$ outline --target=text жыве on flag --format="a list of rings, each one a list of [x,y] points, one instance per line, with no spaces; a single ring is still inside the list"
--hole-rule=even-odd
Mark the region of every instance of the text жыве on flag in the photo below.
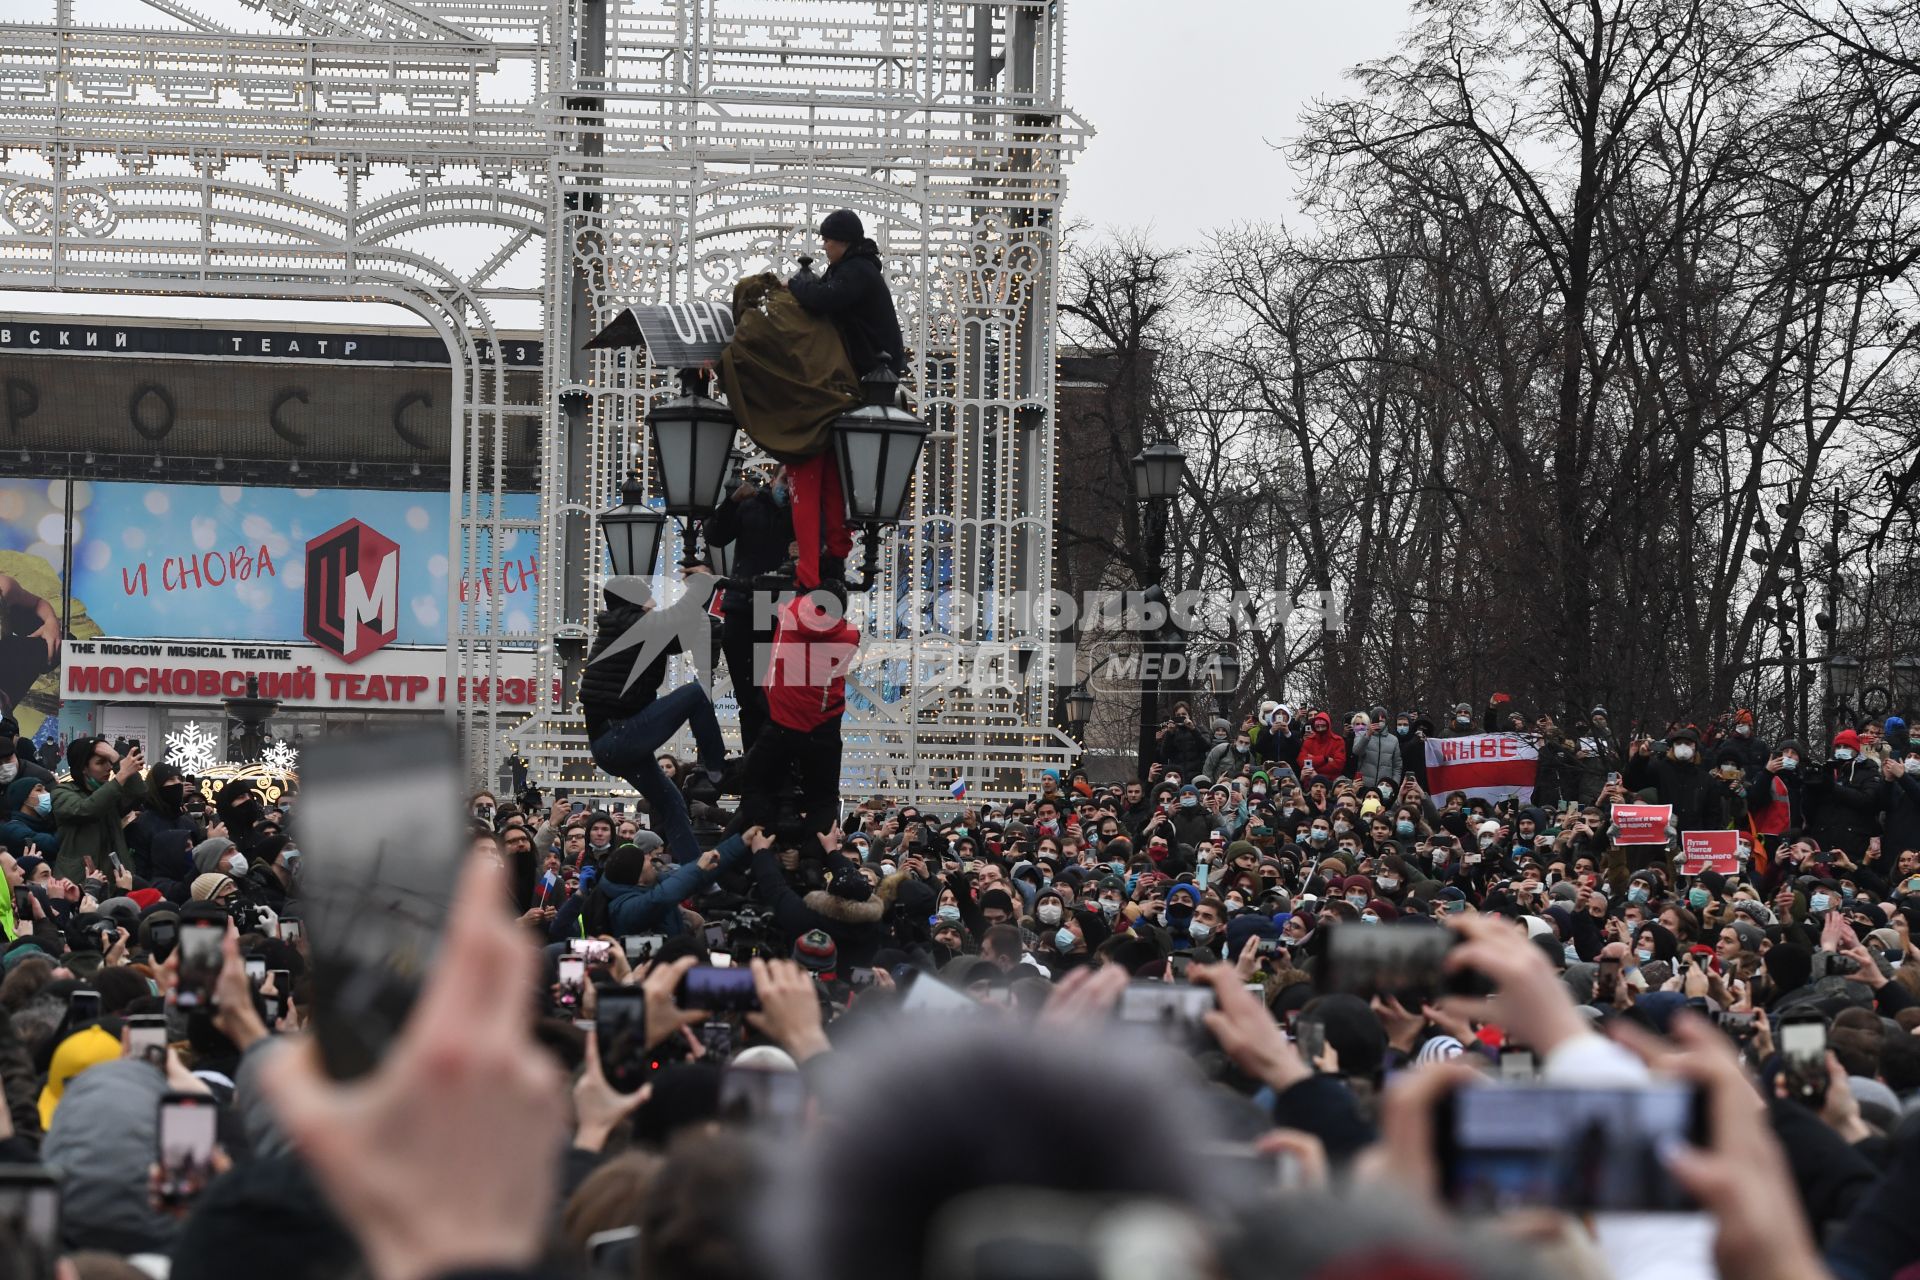
[[[1516,798],[1525,804],[1531,800],[1538,757],[1536,746],[1516,734],[1498,733],[1427,739],[1425,746],[1429,795],[1442,798],[1454,792],[1462,792],[1471,798],[1499,801]]]

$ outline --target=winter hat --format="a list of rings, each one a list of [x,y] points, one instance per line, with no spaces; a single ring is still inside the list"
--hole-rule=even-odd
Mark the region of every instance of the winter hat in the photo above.
[[[834,898],[850,902],[866,902],[872,895],[872,886],[864,875],[854,865],[842,865],[829,879],[829,892]]]
[[[823,930],[815,929],[805,933],[795,943],[793,958],[808,970],[819,973],[833,972],[837,963],[837,947],[832,937]]]
[[[865,238],[864,226],[858,215],[849,209],[841,209],[828,214],[820,225],[820,234],[823,240],[857,243]]]
[[[50,1129],[54,1114],[68,1083],[88,1069],[103,1062],[117,1059],[122,1054],[119,1039],[96,1025],[84,1029],[66,1037],[54,1052],[48,1075],[48,1082],[39,1095],[38,1106],[42,1130]]]
[[[1834,735],[1831,746],[1836,749],[1844,748],[1853,750],[1857,752],[1859,747],[1859,739],[1857,733],[1851,729],[1843,729]]]
[[[665,843],[662,837],[655,831],[641,827],[634,834],[631,844],[644,855],[653,853],[665,847]]]
[[[1743,724],[1751,727],[1754,723],[1753,713],[1747,708],[1739,708],[1734,714],[1732,722],[1735,726]]]
[[[1898,1125],[1902,1112],[1900,1101],[1891,1088],[1877,1079],[1855,1075],[1849,1077],[1849,1085],[1861,1112],[1861,1118],[1889,1133]]]
[[[981,895],[978,905],[982,911],[989,910],[1000,910],[1011,914],[1013,910],[1013,902],[1011,897],[1005,890],[997,889],[991,889]]]
[[[1166,900],[1169,909],[1173,906],[1176,898],[1186,898],[1191,906],[1195,907],[1199,905],[1201,895],[1199,889],[1190,883],[1181,882],[1172,886],[1167,893]]]
[[[191,884],[191,901],[210,901],[223,884],[234,883],[229,876],[214,871],[196,877]]]
[[[1765,932],[1761,927],[1747,920],[1739,919],[1731,922],[1729,926],[1736,934],[1743,949],[1749,952],[1758,953],[1765,939]]]
[[[1222,959],[1237,961],[1249,938],[1256,937],[1266,940],[1277,939],[1280,935],[1280,930],[1269,918],[1251,913],[1242,913],[1231,920],[1227,926],[1225,948]]]
[[[603,865],[601,874],[608,883],[626,886],[637,886],[645,864],[645,855],[634,842],[623,842],[608,854]]]
[[[1764,964],[1777,992],[1784,993],[1805,986],[1811,977],[1812,953],[1805,948],[1789,944],[1775,945],[1764,955]]]
[[[799,1069],[794,1060],[785,1050],[773,1045],[755,1045],[743,1051],[727,1065],[743,1069],[787,1073],[795,1073]]]
[[[133,890],[125,896],[131,901],[143,912],[164,901],[164,896],[161,891],[150,888]]]
[[[141,909],[140,905],[128,896],[116,896],[100,903],[97,909],[98,915],[111,918],[116,924],[131,930],[138,927]]]
[[[6,951],[4,957],[0,957],[0,969],[10,973],[18,964],[31,956],[48,954],[36,943],[28,941],[16,943]]]
[[[16,861],[24,881],[30,883],[40,867],[46,865],[46,859],[37,855],[20,856]]]
[[[235,846],[233,841],[224,837],[212,837],[195,846],[192,857],[195,871],[199,873],[214,872],[220,860]]]
[[[43,785],[39,776],[22,773],[8,785],[5,795],[5,813],[8,818],[19,811],[29,795],[36,786]]]
[[[1360,814],[1361,818],[1368,818],[1384,810],[1384,805],[1378,797],[1369,795],[1361,805]]]

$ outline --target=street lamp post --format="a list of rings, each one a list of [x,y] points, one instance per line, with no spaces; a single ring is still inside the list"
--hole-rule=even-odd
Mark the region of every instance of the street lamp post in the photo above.
[[[1164,604],[1165,594],[1162,586],[1163,560],[1172,504],[1178,495],[1184,472],[1185,452],[1173,441],[1161,441],[1145,446],[1131,461],[1135,500],[1148,505],[1142,540],[1143,555],[1139,565],[1143,605]],[[1155,753],[1159,681],[1157,664],[1141,681],[1139,716],[1139,766],[1143,779],[1149,761]],[[1156,664],[1164,657],[1163,636],[1157,628],[1150,641],[1143,637],[1143,646]]]
[[[1075,687],[1064,699],[1068,729],[1074,738],[1079,741],[1084,749],[1087,730],[1095,704],[1094,696],[1082,685]]]
[[[1231,700],[1238,687],[1242,669],[1239,656],[1235,647],[1229,644],[1216,655],[1212,663],[1215,714],[1225,715],[1231,704]]]
[[[1906,656],[1895,659],[1891,664],[1892,691],[1896,710],[1911,720],[1916,704],[1920,702],[1920,657]]]
[[[831,441],[843,497],[846,524],[862,530],[865,559],[865,576],[846,578],[849,590],[867,591],[878,574],[881,530],[898,524],[903,515],[930,427],[896,404],[898,381],[883,352],[878,365],[861,380],[866,403],[835,420]]]
[[[707,396],[707,374],[697,369],[680,369],[681,395],[660,405],[647,419],[667,513],[683,521],[686,565],[698,563],[693,552],[701,522],[716,508],[724,493],[730,464],[740,456],[733,447],[738,424],[731,410]]]
[[[658,557],[666,521],[664,516],[645,504],[645,489],[637,473],[633,473],[621,484],[621,504],[600,514],[598,522],[604,538],[612,573],[617,576],[650,576]]]
[[[1853,708],[1860,695],[1862,664],[1858,658],[1834,653],[1827,658],[1825,665],[1831,719],[1833,723],[1853,728],[1854,712]]]

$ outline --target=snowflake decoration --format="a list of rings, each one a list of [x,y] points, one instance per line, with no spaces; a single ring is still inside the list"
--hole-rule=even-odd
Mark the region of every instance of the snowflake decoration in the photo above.
[[[217,739],[213,732],[203,728],[196,722],[188,722],[180,732],[166,734],[166,762],[192,774],[204,772],[217,763]]]
[[[259,762],[268,772],[283,775],[295,773],[298,750],[281,740],[274,740],[265,750]]]

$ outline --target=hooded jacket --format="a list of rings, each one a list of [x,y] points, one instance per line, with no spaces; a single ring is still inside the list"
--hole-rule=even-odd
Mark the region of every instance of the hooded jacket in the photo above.
[[[1868,841],[1879,829],[1878,816],[1885,803],[1886,791],[1878,758],[1856,758],[1850,761],[1831,760],[1806,782],[1807,817],[1810,833],[1826,848],[1841,848],[1857,863],[1863,858]],[[1834,746],[1857,746],[1857,738],[1848,729],[1835,736]]]
[[[1403,772],[1401,742],[1389,728],[1378,732],[1369,731],[1359,738],[1353,753],[1359,776],[1370,786],[1376,786],[1382,781],[1399,779]]]
[[[169,882],[191,881],[191,849],[204,835],[197,823],[183,812],[170,785],[183,777],[179,767],[162,762],[153,766],[147,775],[148,800],[128,829],[132,872],[172,899]]]
[[[150,1208],[145,1190],[156,1144],[157,1108],[168,1087],[164,1075],[140,1060],[119,1059],[93,1066],[67,1083],[41,1151],[43,1163],[63,1176],[62,1235],[67,1247],[102,1249],[117,1253],[164,1251],[177,1230],[174,1221]]]
[[[1311,763],[1316,774],[1332,777],[1345,773],[1348,757],[1345,739],[1333,730],[1327,717],[1321,716],[1315,718],[1313,731],[1307,734],[1301,746],[1300,757],[1302,764]],[[1326,727],[1321,727],[1324,720]]]
[[[702,869],[697,860],[680,863],[650,886],[616,884],[602,875],[588,894],[574,896],[557,914],[550,935],[556,941],[573,937],[659,933],[670,938],[685,932],[685,923],[677,904],[700,893],[746,858],[748,850],[743,838],[733,834],[716,846],[721,862],[713,872]]]
[[[797,939],[811,930],[822,930],[835,940],[839,970],[872,967],[875,953],[885,944],[888,932],[887,913],[908,873],[898,872],[884,879],[867,899],[859,901],[834,896],[828,889],[816,889],[800,895],[788,882],[771,847],[752,855],[754,897],[773,912],[775,923],[790,948]],[[828,864],[832,871],[857,874],[850,859],[835,857]]]
[[[148,798],[144,780],[136,773],[123,784],[113,776],[96,786],[86,779],[61,783],[53,790],[52,811],[59,832],[61,848],[55,862],[56,875],[79,882],[86,876],[85,862],[89,857],[104,874],[108,867],[107,855],[111,852],[126,861],[130,851],[123,819],[124,813]]]
[[[21,812],[21,807],[36,785],[44,785],[51,791],[54,785],[23,773],[4,789],[4,812],[0,812],[0,842],[12,848],[16,855],[23,853],[28,844],[36,845],[43,856],[51,858],[58,853],[59,839],[50,814],[44,818],[36,814]]]
[[[850,246],[841,259],[818,276],[802,271],[787,281],[790,292],[808,313],[830,319],[839,331],[856,375],[862,377],[881,365],[883,355],[895,373],[904,373],[908,367],[905,344],[876,243],[867,237]]]

